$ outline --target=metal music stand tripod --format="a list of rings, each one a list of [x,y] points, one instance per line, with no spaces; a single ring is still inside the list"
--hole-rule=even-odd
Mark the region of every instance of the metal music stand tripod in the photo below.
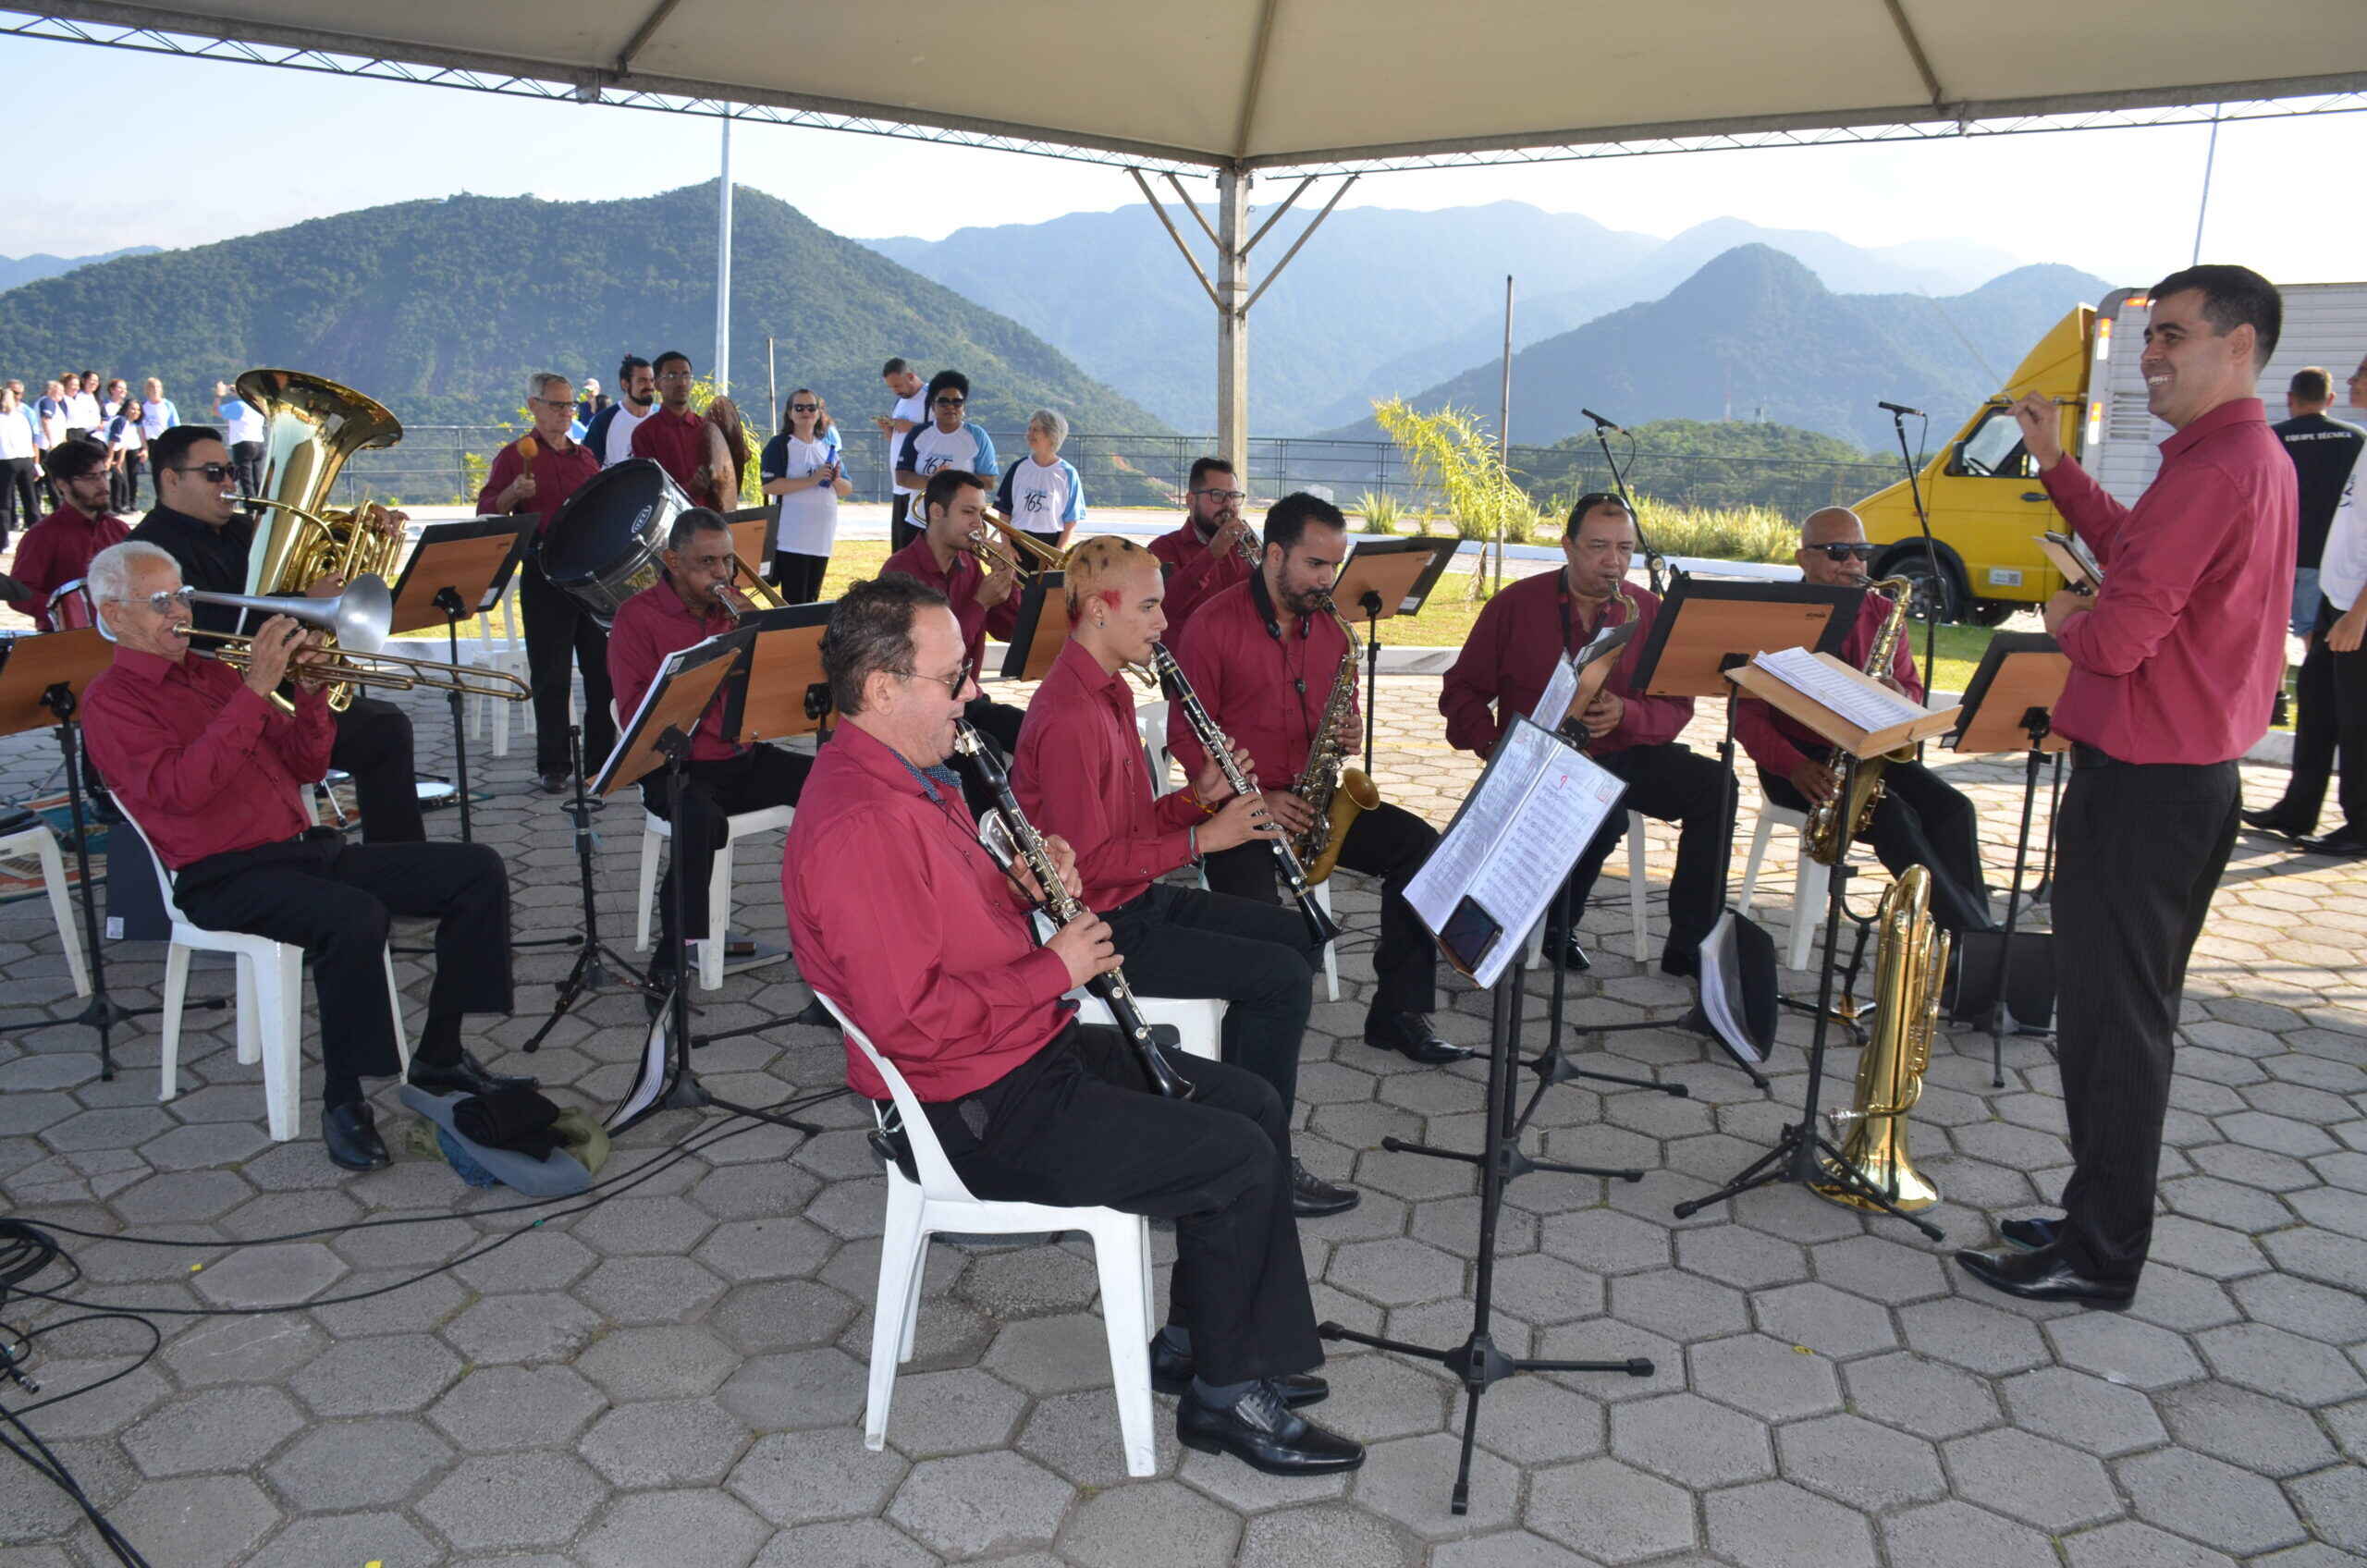
[[[1417,615],[1457,551],[1460,540],[1414,536],[1380,538],[1360,537],[1332,587],[1331,597],[1344,619],[1361,616],[1365,622],[1366,684],[1364,766],[1368,775],[1373,770],[1379,677],[1380,623],[1383,619]]]

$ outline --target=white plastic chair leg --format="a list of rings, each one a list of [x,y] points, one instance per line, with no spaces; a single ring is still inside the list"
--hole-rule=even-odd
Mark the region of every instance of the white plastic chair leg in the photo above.
[[[1787,967],[1796,971],[1809,969],[1811,951],[1820,932],[1827,900],[1830,869],[1809,855],[1803,843],[1794,894],[1792,918],[1788,942]]]
[[[728,839],[715,852],[706,895],[708,937],[699,945],[698,963],[701,989],[709,990],[719,988],[723,982],[725,953],[728,943],[733,853],[731,841]]]
[[[178,1056],[190,961],[190,949],[175,942],[168,949],[160,1017],[160,1067],[159,1101],[171,1101],[178,1094]],[[240,1016],[241,1023],[246,1016],[242,993]]]
[[[388,997],[392,1014],[393,1030],[399,1062],[403,1072],[407,1073],[411,1056],[403,1012],[401,994],[397,984],[390,946],[386,954],[385,965]]]
[[[300,1051],[297,1044],[300,1023],[301,951],[291,947],[284,949],[288,956],[276,962],[259,959],[254,962],[254,992],[258,1011],[264,1019],[263,1065],[268,1132],[276,1142],[294,1138],[300,1118]]]
[[[1326,945],[1323,950],[1324,972],[1328,1000],[1337,1001],[1340,996],[1337,952],[1338,942],[1333,942]],[[1313,890],[1316,900],[1327,916],[1331,914],[1331,900],[1330,891],[1330,880],[1317,884]]]
[[[897,1367],[912,1354],[906,1325],[920,1293],[922,1256],[926,1238],[921,1228],[923,1196],[919,1188],[895,1172],[888,1178],[888,1198],[875,1303],[865,1424],[865,1445],[875,1452],[883,1448]]]
[[[1637,963],[1641,964],[1648,962],[1648,891],[1647,846],[1642,816],[1631,811],[1628,815],[1628,889],[1633,952]]]
[[[1143,1262],[1148,1249],[1147,1223],[1138,1217],[1114,1217],[1127,1223],[1095,1225],[1093,1238],[1110,1358],[1129,1476],[1148,1476],[1156,1470],[1148,1366],[1148,1296],[1143,1286]]]
[[[61,852],[54,838],[44,830],[34,843],[42,867],[44,888],[59,935],[61,946],[78,996],[90,997],[92,987],[79,936],[76,931]]]
[[[1772,817],[1762,812],[1757,819],[1747,859],[1740,892],[1738,913],[1748,916],[1754,902],[1756,882],[1775,825]]]
[[[247,954],[233,954],[234,988],[239,1015],[234,1027],[237,1061],[253,1067],[261,1062],[265,1021],[260,1008],[256,982],[258,962]]]

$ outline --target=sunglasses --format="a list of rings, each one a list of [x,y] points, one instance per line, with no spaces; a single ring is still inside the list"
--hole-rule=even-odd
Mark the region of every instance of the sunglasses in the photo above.
[[[1805,547],[1812,551],[1820,551],[1831,561],[1839,562],[1854,558],[1862,562],[1871,561],[1880,547],[1873,544],[1834,543]]]
[[[234,465],[227,463],[207,463],[197,465],[187,465],[177,468],[174,472],[202,474],[207,482],[220,484],[227,481],[235,476],[237,471]]]
[[[966,398],[951,395],[942,395],[934,400],[936,405],[942,407],[960,407],[964,405]]]
[[[791,403],[791,408],[792,412],[806,412],[810,413],[819,411],[819,405],[816,403]]]

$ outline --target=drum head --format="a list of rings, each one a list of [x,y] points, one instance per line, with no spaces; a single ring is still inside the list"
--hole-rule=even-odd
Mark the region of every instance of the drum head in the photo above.
[[[535,546],[538,564],[551,582],[574,595],[604,621],[611,619],[626,599],[657,581],[662,567],[660,554],[673,520],[693,504],[656,461],[636,458],[605,470],[579,488],[561,508]]]

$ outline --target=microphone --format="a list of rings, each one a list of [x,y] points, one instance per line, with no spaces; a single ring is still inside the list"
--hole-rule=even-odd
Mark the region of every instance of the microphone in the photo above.
[[[1927,417],[1923,410],[1892,402],[1880,401],[1876,404],[1880,410],[1902,416]]]
[[[1589,409],[1582,408],[1581,414],[1592,422],[1598,429],[1607,429],[1620,432],[1625,434],[1624,427]]]

